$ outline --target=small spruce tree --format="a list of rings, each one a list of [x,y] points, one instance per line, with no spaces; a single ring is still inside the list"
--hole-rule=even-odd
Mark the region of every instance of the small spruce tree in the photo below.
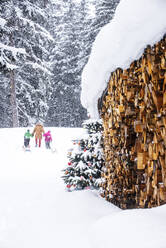
[[[101,121],[92,120],[88,120],[83,123],[83,128],[86,129],[86,135],[79,140],[73,140],[73,146],[68,153],[68,163],[67,167],[63,171],[64,175],[62,177],[69,191],[82,189],[89,188],[93,188],[98,189],[101,183],[102,183],[101,172],[104,162],[102,144],[102,130],[103,130]]]

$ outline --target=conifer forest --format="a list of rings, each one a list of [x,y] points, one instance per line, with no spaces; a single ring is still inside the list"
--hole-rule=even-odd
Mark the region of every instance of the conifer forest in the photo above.
[[[37,121],[41,121],[45,126],[70,127],[80,127],[82,122],[87,118],[87,112],[81,105],[80,101],[81,81],[81,74],[84,67],[88,60],[91,50],[92,44],[101,28],[112,19],[119,0],[26,0],[22,1],[16,0],[0,0],[0,128],[5,127],[22,127],[34,125]]]

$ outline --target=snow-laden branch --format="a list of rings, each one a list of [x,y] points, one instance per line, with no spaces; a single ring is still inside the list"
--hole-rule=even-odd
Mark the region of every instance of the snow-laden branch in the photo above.
[[[0,27],[2,27],[3,28],[7,22],[6,20],[0,17]]]
[[[24,54],[25,56],[26,52],[24,48],[18,48],[7,45],[5,45],[2,43],[0,43],[0,50],[3,51],[3,50],[10,51],[11,52],[13,57],[16,58],[17,55],[20,54]]]
[[[41,65],[37,63],[35,63],[27,62],[26,65],[28,65],[32,66],[32,68],[41,70],[42,71],[45,73],[49,74],[47,75],[52,75],[52,74],[46,67]]]
[[[35,23],[32,21],[26,18],[24,18],[20,16],[19,18],[22,20],[25,25],[28,24],[29,24],[31,28],[32,28],[34,33],[42,35],[48,39],[49,40],[54,41],[54,39],[48,31],[40,25],[36,23]],[[36,29],[37,27],[39,30],[38,32]]]
[[[44,28],[38,24],[34,24],[43,32],[39,32],[44,35],[42,36],[44,36],[50,40],[55,41],[51,34]]]
[[[26,54],[25,49],[21,48],[12,47],[12,46],[5,45],[2,43],[0,43],[0,54],[1,52],[0,59],[0,64],[4,66],[9,70],[13,70],[17,68],[18,67],[14,64],[12,64],[10,59],[6,53],[9,52],[14,59],[17,60],[17,58],[18,54],[22,54],[24,55]]]
[[[27,2],[25,3],[26,9],[31,17],[34,13],[36,13],[44,17],[45,17],[45,11],[37,6],[37,5],[34,6],[33,4],[28,1],[28,4]]]
[[[21,112],[21,113],[19,113],[19,116],[22,117],[27,117],[25,118],[29,119],[28,113],[27,115],[24,109],[22,109],[18,104],[17,108],[18,106],[18,111]],[[21,114],[22,113],[22,116]]]

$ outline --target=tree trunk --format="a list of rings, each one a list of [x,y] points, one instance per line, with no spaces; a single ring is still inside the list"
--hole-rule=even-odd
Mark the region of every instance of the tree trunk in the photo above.
[[[10,81],[11,97],[11,103],[12,115],[12,119],[13,127],[17,127],[19,126],[18,117],[17,105],[16,100],[16,93],[15,78],[14,70],[11,70],[10,75]]]
[[[44,0],[44,7],[46,7],[48,2],[48,0]]]

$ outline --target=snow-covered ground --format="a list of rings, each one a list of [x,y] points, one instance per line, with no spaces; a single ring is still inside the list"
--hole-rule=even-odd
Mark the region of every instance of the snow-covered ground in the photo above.
[[[123,211],[102,199],[96,192],[88,190],[72,192],[67,192],[61,178],[62,170],[67,165],[66,153],[71,144],[71,140],[78,137],[83,133],[83,129],[54,128],[50,128],[53,138],[53,142],[52,147],[57,149],[55,153],[45,149],[43,139],[41,148],[35,148],[34,143],[34,137],[31,141],[31,152],[24,152],[22,148],[23,140],[23,136],[26,129],[19,128],[17,129],[0,129],[0,207],[0,248],[67,248],[124,248],[166,248],[166,206],[156,208],[148,210],[131,210]]]

